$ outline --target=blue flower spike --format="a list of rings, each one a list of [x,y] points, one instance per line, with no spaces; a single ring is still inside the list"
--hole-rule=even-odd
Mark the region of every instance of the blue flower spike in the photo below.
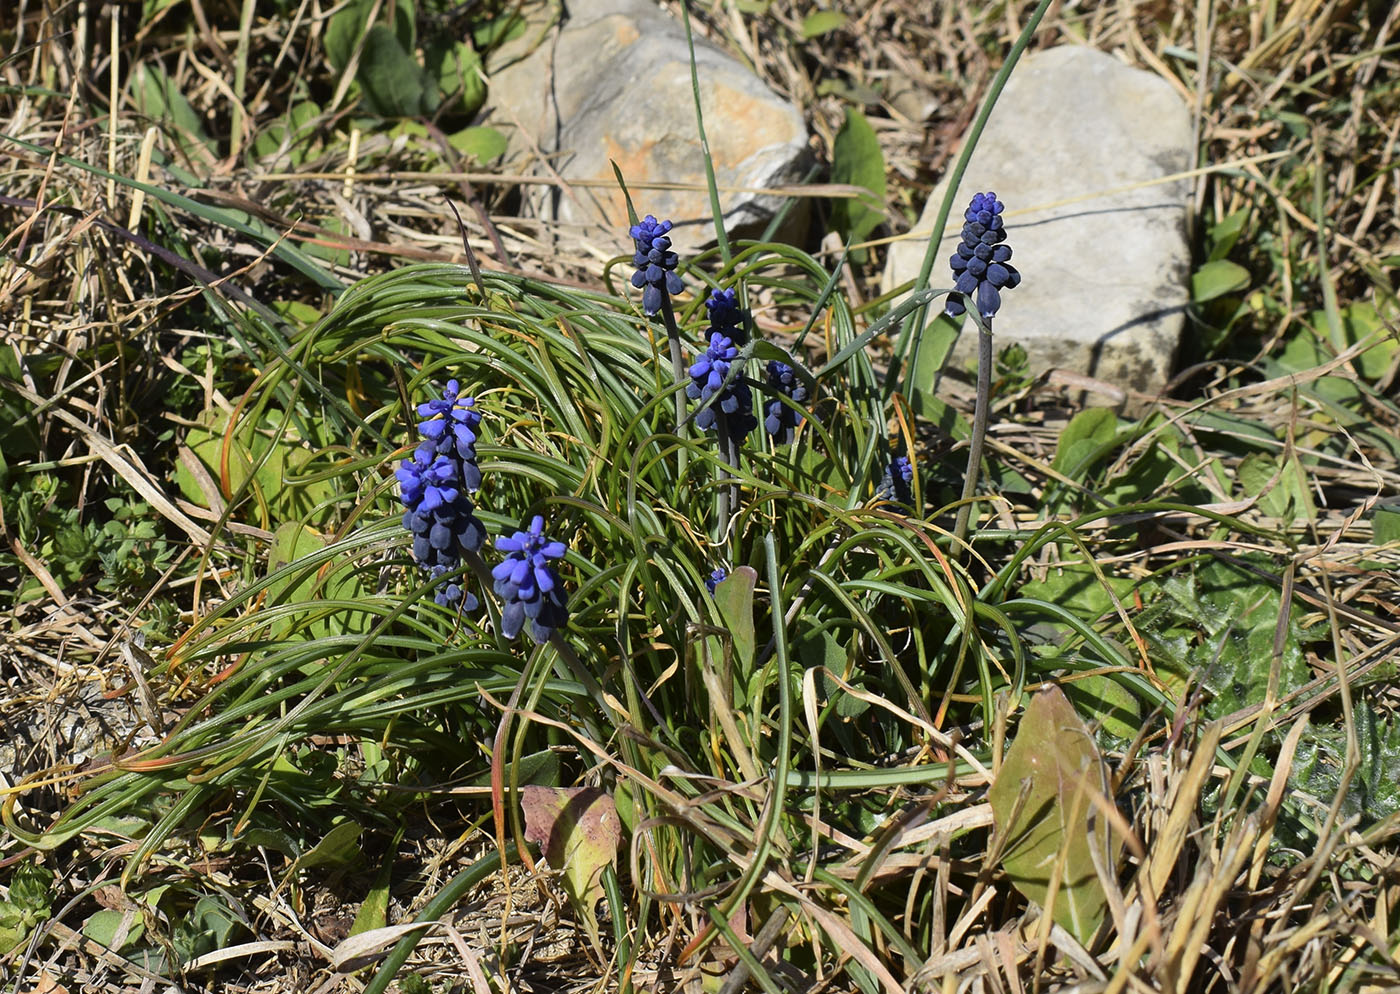
[[[530,635],[536,643],[546,643],[555,630],[566,626],[569,616],[560,581],[550,561],[562,558],[567,550],[565,543],[545,537],[543,516],[535,515],[528,531],[517,531],[511,536],[498,538],[495,543],[498,551],[507,553],[506,559],[492,570],[495,591],[502,599],[501,635],[513,640],[520,632],[526,620],[530,621]]]
[[[668,235],[672,227],[671,220],[659,221],[649,213],[642,221],[628,230],[635,243],[634,261],[635,271],[631,279],[632,286],[643,290],[643,312],[648,315],[656,315],[661,309],[664,295],[673,295],[684,291],[684,284],[675,272],[679,262],[678,254],[671,250],[671,240]]]
[[[914,475],[912,462],[908,456],[901,455],[894,458],[885,470],[876,493],[877,499],[897,501],[910,506],[913,502],[913,493],[912,486]]]
[[[400,488],[400,499],[405,508],[402,524],[413,535],[413,557],[434,580],[459,568],[463,552],[480,550],[485,540],[485,531],[475,514],[470,493],[480,487],[481,477],[474,450],[482,414],[475,409],[473,398],[460,396],[457,380],[448,383],[442,396],[418,405],[417,412],[424,420],[417,425],[423,438],[411,457],[402,461],[395,472]],[[475,610],[478,600],[464,589],[459,577],[438,586],[433,599],[442,606],[461,606],[466,610]]]
[[[1010,247],[1004,244],[1006,237],[1002,215],[1004,206],[992,192],[976,193],[964,214],[965,222],[956,254],[949,259],[957,291],[948,297],[945,310],[950,317],[964,314],[969,301],[974,301],[981,318],[990,322],[1001,305],[1000,290],[1015,288],[1022,277],[1009,263],[1012,253]]]
[[[764,402],[764,428],[780,445],[791,442],[795,430],[804,420],[803,414],[775,396]],[[768,386],[772,392],[789,398],[798,405],[808,400],[808,388],[797,376],[795,370],[787,364],[777,360],[771,360],[767,366]]]
[[[723,567],[716,567],[711,573],[709,577],[705,579],[705,585],[710,594],[714,594],[717,586],[727,578],[727,570]]]
[[[734,290],[712,290],[705,303],[711,322],[707,332],[709,343],[705,351],[689,369],[690,382],[686,386],[686,397],[705,405],[718,392],[718,397],[695,416],[695,425],[702,430],[709,431],[716,427],[718,414],[725,415],[727,432],[735,442],[742,442],[758,423],[752,412],[753,404],[751,387],[741,378],[735,378],[727,388],[721,389],[734,364],[740,361],[744,335],[742,310],[738,307]]]

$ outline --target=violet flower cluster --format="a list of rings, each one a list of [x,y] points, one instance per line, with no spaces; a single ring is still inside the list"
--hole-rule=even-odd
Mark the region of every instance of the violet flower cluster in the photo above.
[[[707,331],[708,347],[688,370],[691,382],[686,385],[686,397],[703,405],[715,397],[715,401],[696,413],[695,425],[706,432],[716,427],[718,417],[723,416],[729,437],[739,444],[758,424],[752,412],[752,392],[741,371],[732,369],[739,362],[745,337],[742,314],[736,304],[733,290],[714,290],[706,301],[711,323]]]
[[[679,294],[685,287],[675,271],[679,261],[678,255],[671,248],[671,241],[668,234],[672,227],[671,220],[659,221],[649,213],[639,224],[631,226],[629,233],[634,240],[635,248],[633,263],[636,269],[631,279],[632,286],[643,290],[643,312],[653,316],[661,310],[664,295]]]
[[[403,460],[396,472],[404,508],[403,525],[413,536],[413,558],[434,578],[459,569],[463,552],[480,550],[486,533],[476,516],[470,494],[480,487],[481,478],[475,447],[481,415],[475,408],[473,397],[460,397],[458,381],[450,380],[441,398],[436,398],[418,406],[417,413],[426,419],[417,425],[423,438],[410,458]],[[475,610],[478,602],[457,579],[438,587],[434,599],[443,606],[460,605],[466,610]]]
[[[502,635],[514,639],[527,619],[531,625],[530,635],[536,643],[546,642],[554,630],[567,624],[568,613],[559,579],[550,561],[564,557],[567,550],[563,542],[549,539],[544,533],[544,518],[536,514],[528,531],[516,531],[512,536],[497,538],[496,550],[507,553],[505,560],[493,569],[494,590],[502,599]]]
[[[912,505],[913,501],[912,485],[914,477],[913,465],[909,457],[901,455],[894,458],[890,464],[886,466],[880,483],[876,490],[877,499],[892,500]]]
[[[799,379],[794,368],[778,360],[771,360],[767,367],[768,385],[773,396],[764,403],[764,428],[780,444],[790,443],[796,428],[800,426],[804,419],[803,413],[780,399],[778,395],[785,396],[798,405],[808,400],[808,387]]]
[[[419,405],[421,441],[410,458],[403,460],[396,472],[405,511],[402,524],[413,534],[413,557],[434,579],[460,568],[464,554],[481,551],[486,532],[475,514],[471,496],[483,482],[475,451],[481,417],[472,397],[461,397],[459,382],[451,379],[440,397]],[[532,639],[541,643],[568,623],[569,615],[561,581],[551,562],[566,555],[565,543],[546,537],[544,517],[534,516],[529,531],[498,538],[494,546],[507,556],[492,572],[495,592],[502,601],[501,635],[514,640],[528,620]],[[479,605],[477,597],[466,591],[461,579],[456,577],[437,586],[434,599],[440,605],[474,611]]]
[[[983,320],[991,321],[1001,305],[1000,290],[1017,287],[1022,277],[1009,263],[1012,253],[1010,247],[1004,244],[1006,237],[1002,215],[1004,206],[992,192],[975,194],[964,215],[965,219],[961,241],[950,263],[955,282],[955,293],[948,296],[945,312],[952,317],[964,314],[969,300],[974,302]]]

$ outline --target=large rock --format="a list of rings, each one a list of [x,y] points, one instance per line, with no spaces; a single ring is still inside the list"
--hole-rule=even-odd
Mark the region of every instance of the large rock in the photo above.
[[[624,198],[615,182],[612,163],[616,162],[629,186],[637,212],[674,220],[673,242],[683,254],[714,238],[693,97],[685,27],[648,0],[588,0],[569,5],[570,17],[522,58],[491,71],[491,124],[512,132],[512,155],[529,155],[536,145],[565,180],[599,181],[599,185],[572,186],[573,195],[552,189],[532,198],[537,214],[566,222],[604,225],[622,235],[627,216]],[[743,64],[696,35],[695,52],[704,119],[727,228],[731,233],[767,223],[784,199],[747,192],[723,192],[725,188],[763,188],[800,180],[808,154],[807,134],[801,112],[772,92]],[[695,184],[696,190],[643,190],[642,183]],[[548,174],[537,161],[534,172]]]
[[[977,191],[994,191],[1006,207],[1007,243],[1024,281],[1005,293],[994,326],[998,348],[1017,341],[1027,349],[1034,372],[1061,367],[1151,394],[1168,378],[1184,324],[1190,256],[1184,228],[1190,181],[1162,178],[1191,168],[1193,147],[1189,110],[1166,81],[1087,47],[1062,47],[1028,56],[1016,67],[992,114],[964,176],[930,282],[933,287],[952,285],[947,260],[954,252],[966,204]],[[927,242],[914,238],[893,246],[883,279],[886,291],[917,276]],[[969,322],[960,339],[955,362],[975,356],[976,334]],[[930,230],[943,195],[942,185],[933,194],[915,230]]]

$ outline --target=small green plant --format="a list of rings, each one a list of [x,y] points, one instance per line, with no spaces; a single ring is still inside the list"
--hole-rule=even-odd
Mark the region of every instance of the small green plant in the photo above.
[[[34,927],[50,917],[54,873],[30,857],[19,862],[9,875],[7,896],[0,903],[0,958],[6,957],[26,940]]]

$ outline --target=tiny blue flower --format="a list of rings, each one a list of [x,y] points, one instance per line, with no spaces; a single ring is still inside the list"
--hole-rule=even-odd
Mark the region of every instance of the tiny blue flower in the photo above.
[[[568,549],[564,543],[547,538],[544,533],[544,518],[536,514],[528,531],[517,531],[511,536],[498,538],[495,543],[498,550],[508,554],[505,560],[493,569],[494,590],[502,599],[502,635],[508,639],[516,638],[527,619],[531,622],[531,637],[538,643],[547,642],[553,631],[568,624],[568,612],[558,576],[549,561],[563,557]]]
[[[451,454],[454,448],[459,459],[475,463],[476,456],[474,448],[482,415],[475,407],[475,398],[460,396],[458,380],[448,381],[442,398],[435,398],[418,406],[417,413],[426,419],[418,424],[420,433],[435,444],[443,455]]]
[[[950,260],[957,294],[950,294],[945,309],[949,316],[958,316],[965,312],[968,300],[975,300],[978,311],[984,320],[990,321],[1001,305],[1000,290],[1014,288],[1020,283],[1021,275],[1009,262],[1012,254],[1010,247],[1004,244],[1006,234],[1002,217],[1004,206],[992,192],[975,194],[964,215],[965,222],[956,254]]]
[[[636,270],[631,279],[632,286],[643,290],[643,312],[652,316],[661,309],[663,294],[676,294],[684,291],[684,285],[674,271],[679,263],[679,256],[671,250],[671,241],[668,234],[672,227],[671,220],[659,221],[649,213],[642,221],[628,230],[635,243],[634,262]]]
[[[719,398],[696,414],[695,423],[698,428],[708,431],[716,426],[718,413],[726,416],[726,427],[731,437],[740,443],[757,426],[757,420],[752,413],[752,391],[742,379],[735,379],[730,386],[721,390],[733,364],[740,359],[740,350],[728,336],[716,331],[710,333],[710,345],[688,371],[692,381],[686,385],[686,397],[704,404],[718,392]]]
[[[804,420],[803,414],[776,397],[764,401],[765,428],[781,445],[791,441],[795,430]],[[788,364],[772,359],[767,366],[768,386],[773,393],[785,396],[800,404],[808,399],[808,388],[797,376],[795,370]]]
[[[713,594],[719,584],[727,578],[727,570],[723,567],[716,567],[705,580],[705,585],[708,591]]]

